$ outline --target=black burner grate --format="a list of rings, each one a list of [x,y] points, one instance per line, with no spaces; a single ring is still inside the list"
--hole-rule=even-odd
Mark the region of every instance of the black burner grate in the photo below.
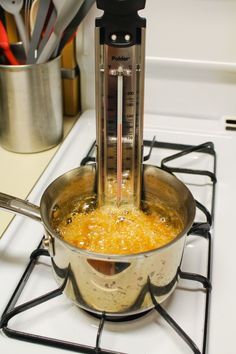
[[[211,236],[210,232],[214,211],[215,186],[216,180],[216,156],[213,144],[209,142],[196,146],[160,142],[154,141],[144,141],[144,145],[150,147],[150,151],[148,155],[144,157],[144,161],[149,160],[153,148],[177,150],[182,151],[162,160],[161,167],[171,173],[179,172],[182,173],[188,173],[208,176],[212,183],[212,200],[210,213],[201,203],[196,202],[198,209],[204,213],[206,220],[205,222],[195,222],[188,234],[206,238],[208,241],[208,253],[207,276],[205,277],[199,274],[187,273],[179,269],[178,274],[179,278],[201,283],[205,291],[206,298],[203,346],[201,351],[187,334],[159,303],[158,304],[152,292],[152,286],[149,282],[149,291],[153,302],[154,308],[160,315],[178,334],[187,344],[194,354],[206,354],[209,311],[210,294],[211,288]],[[84,353],[119,354],[123,353],[102,349],[100,345],[104,324],[108,320],[113,320],[104,313],[102,314],[97,333],[95,346],[89,346],[77,343],[69,342],[63,340],[27,333],[9,328],[9,320],[13,317],[27,310],[62,294],[65,283],[60,287],[41,296],[17,306],[16,305],[19,298],[24,289],[27,282],[34,269],[37,265],[38,258],[41,256],[48,257],[49,255],[47,251],[41,248],[41,242],[37,249],[32,253],[28,264],[1,318],[0,327],[7,336],[13,338],[63,349]],[[213,170],[209,171],[193,170],[167,166],[167,162],[174,161],[184,155],[192,153],[193,152],[199,152],[212,155],[214,160]],[[83,164],[96,161],[92,155],[95,147],[95,142],[90,149],[88,155],[82,160],[81,164]]]

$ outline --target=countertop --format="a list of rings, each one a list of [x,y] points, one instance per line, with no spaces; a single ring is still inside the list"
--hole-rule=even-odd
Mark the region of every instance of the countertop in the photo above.
[[[43,172],[60,145],[60,144],[55,147],[43,152],[28,154],[22,154],[10,152],[4,149],[0,146],[0,161],[1,165],[0,182],[0,192],[6,193],[20,198],[25,199],[28,195],[40,176]],[[0,238],[14,216],[14,214],[1,210],[0,211]],[[74,124],[78,117],[64,117],[64,139]]]

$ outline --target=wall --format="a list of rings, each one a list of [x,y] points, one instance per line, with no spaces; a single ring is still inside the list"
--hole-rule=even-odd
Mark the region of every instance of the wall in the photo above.
[[[147,0],[145,9],[140,13],[147,18],[146,65],[145,112],[160,114],[197,117],[204,117],[208,119],[218,119],[227,114],[236,114],[236,0]],[[94,19],[99,13],[94,6],[78,32],[78,60],[81,68],[82,86],[82,98],[83,110],[94,106]]]

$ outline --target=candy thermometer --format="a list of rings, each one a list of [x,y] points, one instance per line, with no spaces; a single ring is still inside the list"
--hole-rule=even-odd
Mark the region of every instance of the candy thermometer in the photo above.
[[[144,8],[146,0],[97,0],[97,7],[104,11],[103,15],[96,19],[96,116],[97,142],[97,185],[99,205],[108,204],[120,206],[126,204],[132,204],[139,207],[141,195],[141,186],[143,143],[143,109],[144,85],[145,33],[146,20],[138,15],[138,11]]]

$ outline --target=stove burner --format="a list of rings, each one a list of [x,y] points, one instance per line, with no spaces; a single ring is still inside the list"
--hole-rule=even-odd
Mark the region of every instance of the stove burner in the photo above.
[[[205,290],[206,299],[204,328],[203,333],[203,346],[201,352],[193,341],[178,324],[156,300],[152,292],[152,285],[149,283],[149,291],[153,301],[154,309],[149,311],[156,310],[159,314],[175,331],[187,344],[193,353],[198,354],[206,354],[208,323],[208,317],[210,296],[211,284],[210,280],[211,268],[211,248],[212,250],[210,228],[212,222],[214,211],[215,181],[216,159],[214,148],[212,143],[203,144],[195,147],[186,145],[158,142],[154,141],[144,141],[144,145],[151,147],[148,155],[144,159],[145,162],[150,156],[153,147],[178,150],[182,151],[163,160],[161,164],[162,168],[166,169],[171,173],[175,172],[190,173],[207,176],[212,180],[212,195],[211,208],[210,212],[201,204],[197,202],[197,206],[204,214],[206,218],[206,222],[196,222],[190,231],[192,235],[203,237],[208,241],[208,253],[207,276],[205,277],[199,274],[190,273],[179,270],[178,275],[180,278],[192,281],[200,282]],[[44,302],[61,295],[63,291],[62,287],[54,290],[46,294],[22,304],[16,305],[19,298],[24,289],[27,282],[37,263],[38,257],[43,256],[49,256],[48,252],[40,248],[42,241],[37,249],[31,254],[29,263],[3,313],[0,322],[0,327],[5,334],[9,337],[35,343],[46,345],[77,352],[96,354],[120,354],[122,353],[101,348],[100,344],[103,328],[106,321],[120,322],[121,321],[132,321],[148,314],[149,310],[139,315],[117,318],[104,314],[99,318],[100,322],[98,328],[95,347],[66,341],[58,339],[40,336],[31,333],[27,333],[9,328],[8,323],[11,318],[23,312]],[[167,167],[165,163],[184,154],[193,152],[194,151],[212,155],[214,160],[213,172],[209,171],[203,171],[172,167]],[[82,160],[82,164],[95,161],[94,157],[92,156],[95,144],[91,148],[88,155]]]
[[[96,318],[101,320],[103,317],[106,321],[115,322],[126,322],[135,320],[143,317],[150,313],[154,309],[149,309],[151,310],[147,310],[141,313],[130,315],[118,316],[114,316],[107,314],[101,314],[101,315],[85,310],[84,311],[88,314]]]

